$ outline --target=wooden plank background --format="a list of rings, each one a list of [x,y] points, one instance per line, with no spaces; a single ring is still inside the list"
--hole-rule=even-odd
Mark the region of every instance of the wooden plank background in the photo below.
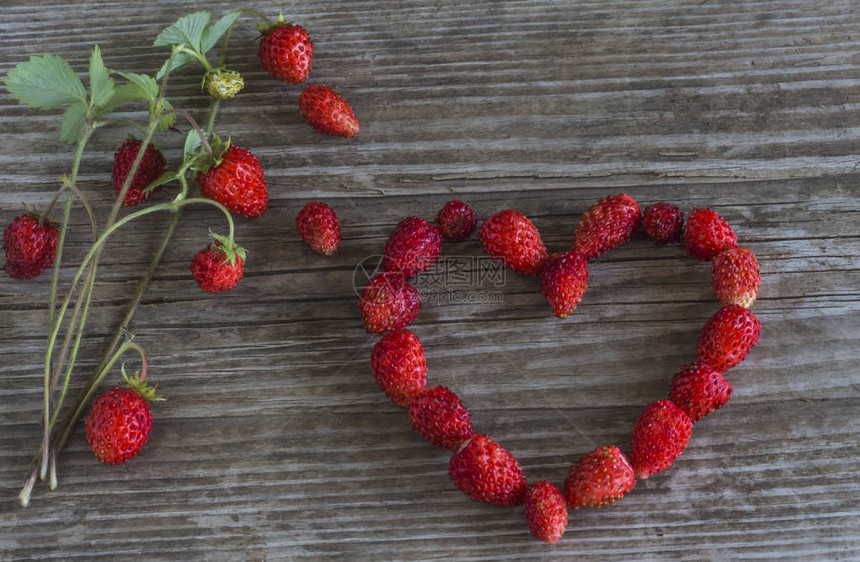
[[[858,448],[860,191],[856,172],[860,143],[860,16],[856,0],[636,0],[587,2],[320,0],[310,3],[254,1],[254,7],[273,15],[279,10],[308,28],[316,47],[311,82],[334,85],[352,102],[363,128],[356,140],[322,137],[305,125],[296,105],[301,88],[272,80],[257,63],[252,20],[243,18],[233,35],[229,65],[244,74],[248,88],[222,110],[215,130],[257,153],[267,173],[271,200],[264,218],[238,221],[238,239],[250,252],[245,278],[234,292],[214,296],[201,293],[187,272],[191,256],[204,245],[207,227],[223,228],[217,213],[200,207],[187,212],[135,320],[136,339],[151,352],[151,376],[170,399],[154,407],[155,428],[143,453],[120,469],[96,463],[79,427],[60,459],[60,488],[50,493],[41,483],[26,510],[14,501],[40,438],[41,361],[46,338],[48,274],[32,282],[0,281],[0,559],[345,559],[756,559],[860,559],[860,497]],[[764,324],[760,344],[729,377],[736,391],[727,407],[697,425],[690,446],[671,469],[638,485],[623,501],[604,509],[572,511],[566,537],[554,548],[532,540],[521,511],[473,503],[449,482],[446,455],[409,430],[408,417],[375,387],[368,364],[373,339],[363,332],[352,281],[356,263],[381,251],[390,230],[404,215],[432,216],[454,194],[474,205],[481,218],[511,206],[532,216],[552,252],[567,249],[578,217],[594,200],[623,190],[644,204],[660,200],[719,210],[760,260],[764,283],[754,310]],[[590,287],[575,315],[562,322],[551,317],[535,279],[508,273],[500,303],[426,305],[414,327],[427,350],[430,382],[454,388],[472,411],[476,430],[492,435],[518,457],[529,479],[562,482],[570,464],[595,446],[615,443],[626,449],[634,422],[644,406],[666,394],[671,374],[692,359],[699,327],[718,308],[709,286],[709,268],[675,246],[658,248],[640,235],[592,264]],[[32,54],[59,53],[83,73],[93,41],[100,44],[108,67],[154,73],[166,51],[148,46],[161,29],[182,14],[205,7],[218,16],[236,5],[185,1],[1,3],[0,64],[2,75]],[[60,115],[25,109],[1,91],[0,107],[0,223],[18,215],[21,200],[45,205],[71,161],[71,150],[55,142]],[[112,241],[105,252],[77,382],[93,368],[168,219],[150,215]],[[338,255],[326,260],[306,250],[294,230],[294,214],[310,199],[324,199],[337,210],[345,228]],[[80,182],[102,217],[114,200],[109,184],[112,155],[127,131],[100,131],[84,159]],[[206,109],[195,73],[183,70],[170,81],[170,100],[198,116]],[[67,280],[90,242],[84,213],[76,208],[62,275]],[[156,139],[172,163],[180,158],[182,136],[168,133]],[[476,237],[444,248],[447,255],[481,257]]]

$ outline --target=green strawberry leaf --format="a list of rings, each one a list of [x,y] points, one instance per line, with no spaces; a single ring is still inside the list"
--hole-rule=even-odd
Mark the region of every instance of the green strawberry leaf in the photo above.
[[[91,106],[97,108],[101,107],[110,101],[113,95],[115,84],[114,80],[110,77],[110,73],[104,64],[100,49],[96,43],[92,51],[90,60],[89,71]]]
[[[188,52],[179,51],[175,54],[170,65],[169,69],[171,72],[196,59],[194,55]],[[168,63],[171,59],[167,59],[161,67],[156,76],[156,80],[161,80],[164,75],[168,72]]]
[[[65,104],[80,101],[86,102],[86,91],[80,79],[66,61],[59,56],[47,54],[42,56],[31,56],[29,61],[18,64],[14,70],[10,71],[4,81],[7,89],[12,96],[21,102],[31,107],[46,109],[58,108]]]
[[[210,13],[206,11],[198,11],[179,18],[176,22],[164,29],[154,42],[154,47],[176,45],[185,46],[197,51],[201,51],[200,46],[204,31],[211,17]]]
[[[84,101],[78,101],[68,106],[63,115],[61,125],[59,137],[60,141],[69,144],[74,144],[79,140],[84,128],[88,106]]]
[[[172,113],[168,114],[169,115],[164,115],[160,118],[158,126],[158,130],[163,132],[168,129],[174,125],[176,119],[176,115]],[[167,99],[162,98],[161,103],[161,111],[164,112],[170,111],[174,108]]]
[[[158,94],[158,84],[153,78],[145,74],[129,73],[119,72],[118,74],[127,80],[129,84],[137,87],[143,94],[140,99],[148,99],[154,102]]]
[[[175,171],[171,171],[164,174],[160,177],[145,187],[141,192],[145,194],[164,184],[179,178],[181,172]]]
[[[154,79],[146,75],[131,73],[116,72],[129,82],[115,86],[111,98],[94,111],[94,117],[99,117],[114,110],[119,106],[128,102],[142,100],[148,100],[151,106],[157,97],[158,87]]]
[[[237,10],[229,13],[222,17],[215,23],[207,27],[204,32],[201,41],[199,51],[204,54],[214,47],[220,39],[235,23],[241,15],[241,11]]]
[[[195,129],[192,128],[188,133],[185,141],[183,155],[184,153],[184,160],[187,161],[197,152],[202,143],[200,136]]]

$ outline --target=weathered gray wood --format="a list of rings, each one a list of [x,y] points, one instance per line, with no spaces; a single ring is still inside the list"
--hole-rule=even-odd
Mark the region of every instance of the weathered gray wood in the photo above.
[[[271,80],[258,64],[251,20],[243,19],[233,35],[230,65],[244,74],[248,87],[220,113],[217,130],[258,154],[269,178],[271,208],[261,220],[238,220],[238,237],[250,253],[245,278],[236,290],[217,296],[201,294],[187,272],[190,259],[222,219],[208,209],[189,209],[135,319],[136,340],[150,350],[152,375],[170,400],[155,407],[156,426],[143,454],[119,469],[95,462],[79,427],[62,456],[58,491],[38,485],[30,508],[14,501],[38,443],[49,277],[26,283],[0,279],[0,559],[269,559],[298,558],[495,560],[552,557],[585,559],[752,558],[847,560],[860,558],[860,497],[858,449],[860,191],[856,169],[860,144],[860,19],[855,0],[826,1],[411,2],[371,1],[254,4],[266,13],[281,11],[310,29],[316,51],[311,82],[333,84],[352,102],[363,128],[354,141],[319,136],[304,124],[295,104],[301,88]],[[407,414],[388,402],[372,381],[367,357],[374,340],[363,332],[352,283],[354,265],[381,250],[392,227],[405,215],[432,217],[453,194],[472,203],[482,218],[509,206],[531,215],[552,252],[567,248],[578,217],[592,201],[623,190],[644,204],[659,200],[718,209],[760,260],[764,284],[754,311],[763,322],[762,342],[729,377],[736,390],[727,407],[697,425],[690,446],[671,469],[642,483],[613,507],[571,512],[569,531],[555,548],[532,540],[521,511],[473,503],[449,483],[446,455],[410,431]],[[678,246],[656,247],[641,235],[593,263],[588,293],[574,315],[562,322],[550,317],[535,279],[508,273],[501,304],[427,304],[413,328],[427,349],[430,381],[453,388],[472,411],[476,430],[490,434],[517,455],[529,479],[562,482],[570,464],[595,446],[614,443],[626,448],[635,419],[646,403],[664,396],[676,368],[693,359],[697,330],[715,309],[707,265],[688,258]],[[147,45],[175,17],[204,7],[220,15],[234,5],[184,2],[3,4],[0,26],[0,73],[42,51],[61,54],[83,73],[92,42],[99,42],[109,67],[153,73],[166,53]],[[70,149],[55,142],[60,116],[26,109],[0,92],[0,223],[9,223],[22,200],[45,205],[71,160]],[[168,219],[154,215],[113,239],[102,259],[97,294],[76,377],[79,386],[98,359]],[[309,199],[324,199],[337,210],[344,226],[344,246],[334,258],[322,259],[304,248],[294,229],[294,213]],[[108,183],[113,152],[126,131],[100,131],[84,161],[80,183],[102,217],[114,200]],[[181,72],[171,80],[171,100],[198,115],[205,109],[195,73]],[[90,242],[85,215],[76,209],[62,274],[68,280]],[[476,237],[444,248],[447,255],[482,256]],[[157,140],[173,163],[179,159],[182,137],[168,133]]]

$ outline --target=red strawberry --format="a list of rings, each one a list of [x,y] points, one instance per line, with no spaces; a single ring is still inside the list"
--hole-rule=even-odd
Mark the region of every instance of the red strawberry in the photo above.
[[[526,516],[528,525],[533,535],[537,540],[552,544],[556,544],[561,538],[566,529],[568,521],[568,514],[564,497],[556,486],[547,481],[538,481],[531,485],[526,492],[524,503]]]
[[[371,334],[377,334],[402,328],[412,323],[417,316],[421,306],[421,297],[417,290],[405,281],[402,275],[391,273],[381,273],[372,278],[362,292],[359,303],[366,331]]]
[[[388,333],[373,346],[371,354],[371,365],[375,380],[379,386],[393,402],[403,407],[408,407],[415,397],[426,388],[426,362],[424,350],[418,338],[410,331],[405,328]]]
[[[522,212],[511,209],[498,212],[483,222],[480,234],[480,239],[485,252],[492,257],[500,261],[506,266],[517,272],[529,275],[537,275],[540,271],[542,265],[548,254],[537,228]]]
[[[615,446],[605,446],[596,449],[585,455],[572,465],[565,481],[565,496],[568,506],[574,509],[582,507],[600,507],[613,503],[621,498],[635,486],[635,477],[633,469],[625,455]]]
[[[46,220],[39,224],[40,219],[38,215],[29,214],[16,217],[7,227],[4,232],[3,243],[6,258],[5,269],[11,278],[18,279],[30,279],[37,276],[54,263],[56,256],[59,234],[59,230],[53,222]]]
[[[443,386],[424,389],[409,406],[409,414],[413,429],[426,438],[434,445],[444,449],[455,450],[473,435],[471,416],[456,394]]]
[[[699,335],[697,344],[696,361],[708,365],[720,373],[724,373],[744,360],[748,353],[758,342],[760,336],[761,326],[759,321],[754,314],[747,309],[739,306],[726,306],[719,310],[706,322]]]
[[[642,218],[642,223],[643,229],[648,238],[659,244],[666,244],[680,240],[683,227],[683,213],[677,206],[664,202],[658,202],[647,207]]]
[[[332,256],[337,250],[341,241],[341,228],[339,220],[334,211],[327,204],[320,202],[308,202],[299,212],[296,218],[297,229],[307,246],[315,252],[325,256]]]
[[[407,217],[398,223],[388,239],[385,249],[385,256],[389,259],[384,260],[383,268],[386,272],[401,273],[408,279],[419,273],[426,271],[435,264],[441,251],[442,243],[441,236],[437,227],[418,217]]]
[[[221,203],[232,213],[251,218],[258,218],[266,211],[268,203],[268,195],[266,181],[258,159],[249,151],[231,144],[217,164],[206,171],[197,172],[197,181],[203,196]]]
[[[693,209],[688,216],[682,238],[682,245],[689,254],[701,260],[708,261],[725,249],[737,245],[737,236],[727,222],[717,213],[710,209]]]
[[[592,259],[613,248],[629,240],[639,225],[641,217],[641,212],[638,204],[633,198],[626,194],[616,194],[601,200],[594,204],[584,213],[576,228],[573,239],[573,250],[584,255],[588,259]]]
[[[306,80],[311,70],[313,51],[313,45],[305,29],[298,25],[285,23],[282,15],[275,24],[258,26],[261,34],[258,56],[265,70],[277,78],[288,83],[297,84]]]
[[[719,253],[712,261],[712,286],[722,305],[737,305],[748,309],[757,298],[761,280],[759,272],[759,266],[755,255],[747,248],[730,247]]]
[[[541,272],[541,289],[555,316],[559,318],[564,318],[574,311],[581,299],[587,287],[588,275],[588,268],[587,261],[582,255],[575,252],[555,253],[547,259]]]
[[[681,371],[674,376],[671,382],[670,400],[682,410],[694,423],[704,418],[726,404],[732,394],[732,386],[721,374],[705,364],[693,364],[682,367]]]
[[[123,200],[123,206],[131,207],[144,202],[156,191],[158,187],[144,193],[145,188],[164,174],[166,162],[164,157],[160,150],[150,143],[145,150],[141,161]],[[142,144],[140,140],[131,138],[120,146],[114,155],[112,178],[115,193],[118,197],[125,181]]]
[[[148,401],[162,399],[155,392],[154,388],[150,387],[136,376],[124,377],[127,387],[115,387],[98,397],[94,403],[85,424],[87,443],[100,461],[110,465],[118,465],[126,463],[139,452],[148,439],[152,426],[152,417]]]
[[[503,447],[484,434],[475,434],[450,458],[449,475],[456,486],[474,500],[505,506],[515,506],[523,503],[527,487],[526,479],[520,466],[515,457]]]
[[[214,242],[196,254],[191,263],[190,269],[193,277],[203,291],[211,293],[216,293],[234,288],[243,275],[246,254],[244,249],[237,246],[227,238],[213,233]]]
[[[450,241],[459,241],[468,237],[476,227],[477,223],[477,217],[476,213],[472,207],[460,200],[452,200],[447,202],[439,212],[436,219],[436,223],[443,238]]]
[[[310,85],[300,94],[299,103],[300,110],[306,119],[309,125],[321,133],[336,136],[353,137],[359,133],[360,129],[359,123],[350,105],[343,97],[330,87],[322,85]]]
[[[692,432],[692,421],[681,409],[669,400],[660,400],[649,405],[640,415],[633,432],[630,460],[637,478],[644,479],[669,467],[687,446]]]

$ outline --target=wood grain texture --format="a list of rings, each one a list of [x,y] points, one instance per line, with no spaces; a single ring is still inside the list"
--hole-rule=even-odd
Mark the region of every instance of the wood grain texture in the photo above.
[[[48,275],[26,283],[0,279],[0,559],[102,560],[131,556],[148,560],[403,559],[860,559],[860,371],[860,268],[860,192],[856,170],[860,148],[860,15],[856,0],[504,2],[324,1],[253,4],[271,15],[280,10],[309,29],[316,48],[311,82],[334,85],[352,102],[363,129],[353,141],[319,136],[305,125],[296,105],[301,88],[271,80],[256,60],[253,23],[243,18],[234,32],[229,65],[245,75],[247,89],[220,112],[217,131],[259,155],[270,183],[270,209],[259,221],[238,220],[238,239],[250,252],[245,278],[236,290],[220,295],[203,295],[188,274],[189,261],[221,219],[207,208],[189,209],[135,318],[135,339],[150,351],[152,376],[170,399],[155,407],[156,426],[143,453],[120,469],[96,463],[79,428],[61,457],[59,490],[40,485],[26,510],[14,501],[40,437],[41,364],[47,332]],[[447,456],[410,431],[406,412],[388,402],[372,380],[368,359],[373,340],[362,329],[353,282],[355,264],[381,251],[392,227],[407,214],[431,217],[454,194],[472,204],[482,218],[511,206],[533,217],[551,251],[566,250],[579,215],[597,198],[624,190],[643,204],[661,200],[718,210],[759,258],[764,280],[754,311],[763,323],[762,339],[745,362],[729,373],[735,394],[725,409],[697,424],[689,447],[672,468],[644,482],[616,505],[572,512],[564,540],[553,548],[532,540],[521,511],[474,503],[453,487],[447,475]],[[640,235],[592,264],[589,288],[576,313],[564,322],[551,318],[535,279],[508,273],[500,302],[426,304],[414,328],[427,350],[430,382],[452,387],[472,411],[476,430],[492,435],[518,457],[529,479],[562,482],[571,463],[596,446],[615,443],[626,449],[634,422],[645,405],[666,395],[671,374],[693,358],[697,331],[718,306],[709,287],[709,267],[676,247],[656,247]],[[221,15],[233,4],[182,2],[1,3],[0,74],[35,53],[59,53],[84,73],[92,42],[99,42],[109,67],[154,73],[166,52],[148,46],[165,24],[200,7]],[[71,161],[71,150],[55,142],[60,116],[20,107],[4,90],[0,95],[0,223],[9,223],[23,199],[44,206]],[[95,365],[166,225],[166,216],[149,216],[115,237],[102,258],[96,297],[75,380],[79,386]],[[294,214],[309,199],[323,199],[337,210],[345,229],[341,252],[327,260],[308,252],[294,230]],[[127,131],[107,128],[97,135],[83,162],[80,184],[103,217],[114,200],[109,180],[113,152]],[[206,108],[196,72],[181,71],[171,79],[170,100],[198,115]],[[68,281],[90,242],[85,214],[76,207],[62,275]],[[483,254],[476,238],[445,246],[446,255],[476,258]],[[180,159],[182,136],[168,133],[156,140],[172,163]]]

